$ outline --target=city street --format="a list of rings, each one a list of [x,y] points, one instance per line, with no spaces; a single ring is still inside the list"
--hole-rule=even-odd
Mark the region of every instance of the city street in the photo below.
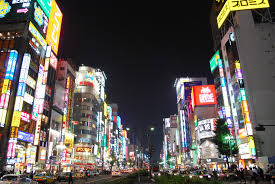
[[[92,5],[80,1],[70,0],[0,0],[0,184],[14,183],[42,183],[67,184],[68,180],[78,184],[104,184],[108,183],[131,184],[148,184],[152,183],[171,184],[201,183],[216,184],[258,183],[266,184],[275,179],[275,148],[274,144],[275,118],[274,114],[275,102],[275,0],[231,0],[193,1],[91,1]]]

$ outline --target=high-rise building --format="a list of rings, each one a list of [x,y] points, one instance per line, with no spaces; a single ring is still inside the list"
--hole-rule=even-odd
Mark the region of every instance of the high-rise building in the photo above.
[[[51,115],[50,106],[52,103],[57,59],[59,39],[62,20],[62,13],[57,5],[56,1],[49,1],[50,5],[46,7],[39,1],[34,0],[28,1],[19,1],[6,0],[1,1],[0,32],[0,46],[1,52],[0,56],[1,70],[0,90],[1,95],[0,102],[0,114],[1,150],[1,166],[7,165],[6,169],[13,169],[17,172],[26,170],[28,172],[35,169],[43,169],[50,166],[46,164],[46,154],[49,119]]]
[[[177,95],[177,99],[178,119],[178,124],[179,124],[178,128],[180,135],[179,158],[180,156],[182,166],[180,167],[184,167],[186,165],[193,166],[192,159],[193,158],[192,153],[193,148],[196,144],[195,143],[195,129],[193,121],[192,110],[193,112],[192,105],[191,95],[192,91],[192,86],[205,85],[207,84],[207,78],[201,77],[193,77],[191,78],[187,77],[185,78],[180,78],[176,79],[175,84],[176,91]]]
[[[80,66],[78,71],[76,73],[76,79],[75,81],[76,85],[74,93],[74,97],[73,118],[75,126],[74,131],[76,135],[75,142],[75,152],[74,159],[75,165],[79,165],[79,169],[90,167],[90,169],[94,169],[97,165],[96,163],[100,161],[101,154],[98,143],[100,136],[97,135],[102,132],[101,125],[104,125],[103,116],[103,102],[101,93],[101,86],[97,78],[97,70],[91,67],[85,66]]]
[[[74,125],[72,119],[73,95],[75,84],[75,79],[76,75],[71,60],[59,60],[56,66],[56,78],[54,88],[54,99],[50,109],[51,109],[50,125],[48,131],[48,146],[47,155],[48,163],[51,163],[51,171],[57,171],[61,170],[65,172],[67,171],[71,171],[70,165],[72,165],[73,158],[74,138]],[[61,163],[60,165],[57,163]]]
[[[273,2],[267,0],[251,2],[245,5],[234,6],[228,1],[219,1],[214,2],[210,19],[213,37],[215,54],[210,62],[210,67],[214,77],[217,91],[218,109],[220,117],[226,118],[228,126],[238,143],[239,151],[239,167],[249,166],[258,156],[260,160],[264,160],[275,155],[275,149],[272,145],[273,138],[272,134],[275,130],[274,124],[275,120],[273,114],[275,94],[274,85],[270,85],[274,82],[274,59],[275,55],[274,40],[275,36],[274,25],[274,20],[271,16],[272,12],[270,12],[273,8],[267,9]],[[270,126],[264,131],[255,131],[255,127],[259,127],[261,125]]]

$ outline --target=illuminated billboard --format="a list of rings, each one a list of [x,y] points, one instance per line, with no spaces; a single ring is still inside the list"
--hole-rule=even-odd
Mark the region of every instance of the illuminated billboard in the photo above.
[[[48,29],[47,31],[46,38],[47,43],[52,46],[53,53],[54,52],[57,56],[58,50],[59,42],[61,27],[62,21],[62,17],[63,17],[62,13],[57,4],[55,0],[53,0],[51,9],[50,14]]]
[[[193,86],[193,100],[192,98],[194,106],[208,105],[212,105],[216,104],[216,99],[215,86],[213,85],[204,85],[200,86]]]
[[[0,100],[0,126],[3,127],[5,126],[6,117],[7,113],[7,109],[8,107],[10,94],[11,82],[13,80],[14,74],[15,69],[17,61],[18,53],[16,50],[11,50],[8,58],[6,71],[2,88],[2,92]]]
[[[34,37],[40,44],[44,49],[45,50],[46,50],[47,44],[44,38],[43,37],[36,28],[33,24],[34,23],[30,22],[29,29],[29,30]]]
[[[33,134],[25,133],[27,132],[18,131],[18,139],[26,142],[33,143],[34,139],[34,135]]]
[[[218,66],[218,60],[220,59],[219,50],[218,50],[211,59],[210,62],[210,69],[212,73]]]
[[[264,8],[269,8],[270,6],[268,0],[227,0],[225,3],[225,0],[216,0],[216,2],[220,3],[221,7],[220,5],[218,8],[216,4],[216,9],[218,14],[217,19],[218,28],[220,28],[224,22],[231,11],[235,11],[246,10]],[[221,10],[218,9],[221,8]]]
[[[1,0],[0,3],[0,19],[9,20],[20,20],[28,18],[30,15],[31,10],[32,12],[32,5],[31,7],[32,1],[33,0]]]
[[[37,0],[37,1],[44,11],[47,16],[50,17],[51,9],[53,2],[53,0]]]
[[[48,26],[49,19],[48,18],[42,9],[40,5],[36,2],[33,3],[33,8],[32,19],[33,23],[35,26],[43,36],[45,39],[46,35]]]
[[[204,120],[198,121],[198,138],[201,139],[213,137],[215,136],[214,129],[214,124],[215,119],[206,119]]]

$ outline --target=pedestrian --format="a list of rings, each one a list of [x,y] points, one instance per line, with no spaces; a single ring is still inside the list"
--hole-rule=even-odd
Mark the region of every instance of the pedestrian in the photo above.
[[[257,184],[258,182],[258,177],[259,175],[256,167],[253,167],[252,172],[252,181],[256,182],[254,183]]]
[[[245,184],[246,184],[246,174],[244,169],[242,167],[239,172],[240,174],[240,182],[244,181]]]
[[[68,184],[73,184],[73,181],[72,172],[70,172],[68,182]]]
[[[264,172],[262,168],[258,167],[257,172],[258,170],[258,174],[261,180],[264,180]]]
[[[217,175],[217,171],[215,169],[213,172],[214,179],[217,180],[218,179]]]
[[[86,168],[85,175],[85,179],[87,182],[88,178],[88,170]]]
[[[30,179],[33,179],[33,171],[31,171],[30,175]]]

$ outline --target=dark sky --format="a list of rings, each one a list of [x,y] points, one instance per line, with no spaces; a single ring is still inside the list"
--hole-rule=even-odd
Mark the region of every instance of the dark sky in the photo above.
[[[83,64],[103,70],[106,74],[107,78],[107,89],[108,102],[117,103],[119,107],[119,113],[122,118],[123,123],[130,127],[138,133],[140,137],[144,136],[145,128],[150,124],[154,124],[157,129],[153,136],[153,143],[157,148],[154,159],[158,159],[160,150],[162,143],[162,118],[167,117],[172,114],[176,114],[176,92],[173,86],[176,78],[183,76],[210,76],[209,61],[213,53],[212,44],[212,39],[209,20],[211,5],[212,0],[198,1],[165,1],[149,0],[145,1],[99,0],[86,1],[64,0],[57,0],[58,3],[63,13],[63,22],[61,36],[59,56],[70,58],[78,65]]]

